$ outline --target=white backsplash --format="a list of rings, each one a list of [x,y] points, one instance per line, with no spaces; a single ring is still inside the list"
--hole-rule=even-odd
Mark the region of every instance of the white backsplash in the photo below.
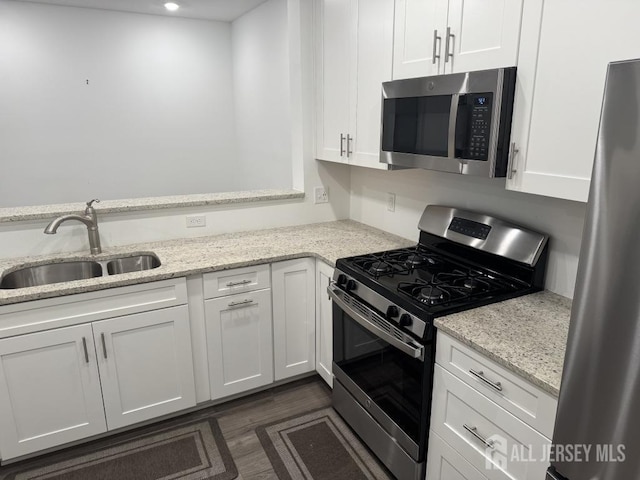
[[[545,285],[547,289],[564,296],[573,297],[586,204],[508,191],[504,187],[504,179],[489,179],[422,170],[407,170],[388,172],[362,168],[351,168],[351,195],[350,218],[417,241],[419,232],[417,226],[425,206],[429,204],[440,204],[473,210],[503,218],[549,235],[550,239],[550,251]],[[386,202],[388,192],[396,195],[394,212],[388,212]]]

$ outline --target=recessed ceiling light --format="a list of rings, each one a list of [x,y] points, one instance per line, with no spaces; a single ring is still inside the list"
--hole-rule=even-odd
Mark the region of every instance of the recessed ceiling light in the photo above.
[[[180,7],[177,3],[173,2],[168,2],[164,4],[165,8],[170,11],[175,11],[179,9]]]

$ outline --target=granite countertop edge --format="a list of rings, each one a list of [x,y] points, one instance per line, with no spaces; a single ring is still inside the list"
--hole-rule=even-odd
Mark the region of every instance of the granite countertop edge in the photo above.
[[[559,395],[559,388],[554,386],[547,382],[539,378],[534,374],[527,370],[515,365],[500,355],[487,349],[456,331],[447,327],[447,326],[436,320],[435,324],[438,329],[448,334],[452,337],[468,346],[511,371],[519,375],[553,396],[557,398]]]
[[[106,200],[94,206],[98,215],[106,214],[191,207],[211,206],[286,200],[301,199],[305,197],[305,193],[297,190],[285,190],[268,189],[264,190],[227,192],[208,194],[199,194],[153,197],[117,200]],[[0,208],[0,223],[5,223],[49,219],[66,214],[81,213],[86,206],[82,203],[72,204],[61,204]]]
[[[571,299],[559,295],[549,291],[541,291],[481,307],[438,318],[434,322],[437,329],[447,334],[533,384],[552,396],[558,398],[559,394],[571,313]]]
[[[211,236],[180,239],[104,248],[102,254],[92,255],[85,251],[40,256],[0,259],[0,278],[16,270],[26,267],[70,261],[95,261],[104,264],[111,259],[153,253],[160,259],[160,267],[150,270],[113,275],[106,275],[94,278],[18,289],[0,289],[0,307],[27,302],[181,277],[313,256],[334,267],[337,258],[398,248],[412,246],[415,242],[352,220],[337,221],[221,234]],[[350,241],[339,241],[347,237]]]

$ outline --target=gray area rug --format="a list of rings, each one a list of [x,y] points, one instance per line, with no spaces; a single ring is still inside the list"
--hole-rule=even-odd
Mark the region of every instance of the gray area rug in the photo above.
[[[171,420],[132,432],[118,435],[65,451],[55,453],[36,459],[0,468],[0,480],[207,480],[231,480],[238,476],[237,469],[215,418],[206,416],[194,421],[192,416],[187,420],[182,419]]]
[[[316,480],[385,480],[391,478],[332,408],[326,408],[256,428],[256,433],[276,473],[281,480],[311,479]]]

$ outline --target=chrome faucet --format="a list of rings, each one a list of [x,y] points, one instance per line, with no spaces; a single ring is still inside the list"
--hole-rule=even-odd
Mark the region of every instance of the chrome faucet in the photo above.
[[[101,253],[101,246],[98,228],[97,214],[92,205],[101,201],[97,199],[94,199],[86,203],[86,207],[84,212],[84,216],[73,214],[60,216],[49,223],[43,232],[46,234],[55,234],[58,228],[63,222],[71,220],[76,220],[81,222],[87,226],[90,248],[92,254],[97,254]]]

